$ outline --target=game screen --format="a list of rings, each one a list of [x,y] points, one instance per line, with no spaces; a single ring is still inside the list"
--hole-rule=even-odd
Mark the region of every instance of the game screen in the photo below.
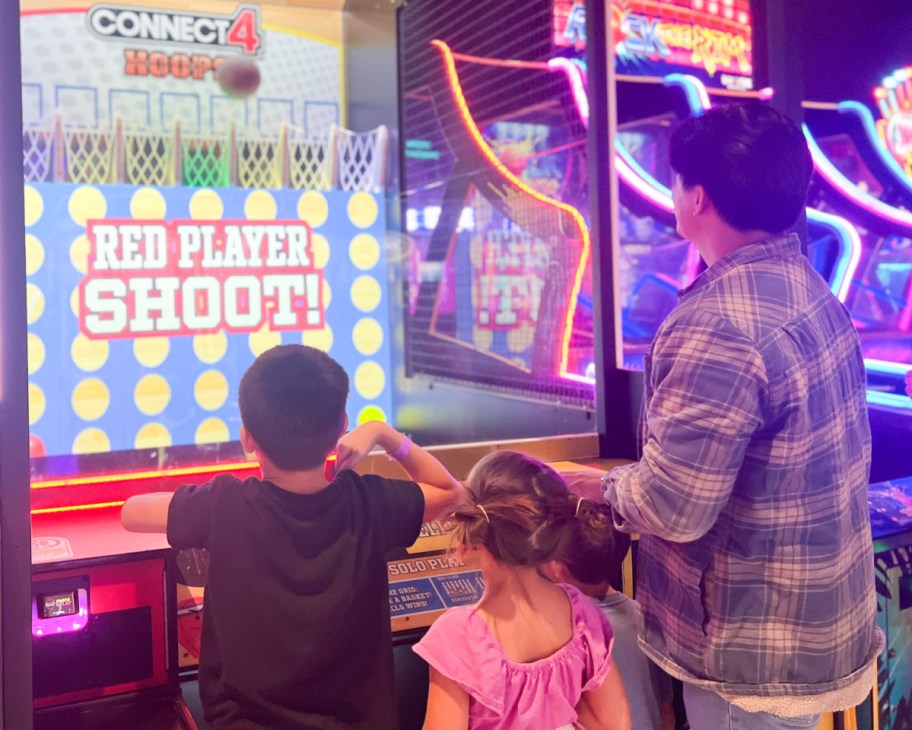
[[[673,73],[693,74],[708,86],[738,90],[752,89],[752,32],[749,0],[630,0],[611,4],[611,44],[614,50],[616,73],[627,75],[660,77]],[[559,54],[580,58],[585,47],[585,3],[578,0],[553,0],[553,43]]]
[[[240,377],[258,354],[280,343],[308,344],[330,353],[350,374],[349,422],[391,418],[389,310],[384,195],[390,131],[345,129],[341,12],[213,0],[200,11],[170,0],[87,4],[70,0],[21,2],[23,137],[28,298],[29,398],[33,478],[38,482],[49,477],[245,459],[238,441],[240,423],[236,395]]]
[[[406,363],[410,373],[422,373],[564,397],[588,404],[592,399],[593,354],[590,247],[587,213],[586,129],[573,104],[572,91],[563,72],[548,65],[548,36],[542,35],[543,60],[510,61],[460,52],[440,41],[414,42],[416,58],[405,80],[402,123],[405,190],[403,214],[408,246],[406,273],[407,320]]]

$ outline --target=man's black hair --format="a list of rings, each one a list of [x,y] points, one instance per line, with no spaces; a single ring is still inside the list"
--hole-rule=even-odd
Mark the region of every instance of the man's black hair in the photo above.
[[[322,351],[302,345],[283,345],[272,348],[260,355],[243,376],[239,389],[239,402],[242,422],[263,453],[279,468],[292,471],[309,469],[320,465],[334,446],[342,431],[350,379],[338,363]]]
[[[670,163],[686,189],[701,184],[723,220],[737,230],[781,233],[794,225],[805,203],[812,169],[812,161],[806,140],[799,126],[780,112],[759,102],[724,105],[685,121],[673,133],[670,142]]]

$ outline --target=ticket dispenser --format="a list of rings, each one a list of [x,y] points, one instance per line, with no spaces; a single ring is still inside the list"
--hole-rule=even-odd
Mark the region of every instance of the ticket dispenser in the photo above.
[[[35,729],[68,727],[75,730],[118,727],[191,729],[196,727],[179,694],[174,647],[174,616],[174,581],[168,565],[168,551],[156,553],[118,557],[109,561],[73,561],[48,566],[36,565],[33,570],[31,602],[32,608],[33,693]]]

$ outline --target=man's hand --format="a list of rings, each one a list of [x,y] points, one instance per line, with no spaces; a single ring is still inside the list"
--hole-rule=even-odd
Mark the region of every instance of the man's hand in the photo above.
[[[600,480],[603,473],[591,469],[589,470],[573,471],[561,472],[561,476],[565,481],[570,491],[576,495],[590,500],[598,504],[603,502],[602,488]]]

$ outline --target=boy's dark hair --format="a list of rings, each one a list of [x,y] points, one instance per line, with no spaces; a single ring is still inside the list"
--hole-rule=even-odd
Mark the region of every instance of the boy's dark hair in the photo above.
[[[800,128],[790,119],[773,108],[757,102],[721,106],[685,121],[673,132],[670,142],[670,162],[674,172],[680,175],[683,186],[688,189],[697,184],[703,186],[722,219],[736,230],[780,233],[793,226],[805,204],[813,165],[808,145]]]
[[[572,495],[560,475],[547,465],[522,453],[510,451],[497,451],[481,459],[470,472],[466,484],[471,500],[453,513],[453,542],[460,546],[483,546],[500,562],[515,566],[537,566],[552,560],[564,559],[573,536],[578,530],[599,542],[610,526],[610,515],[607,524],[595,504]]]
[[[578,520],[568,544],[562,561],[575,580],[583,584],[598,585],[607,582],[616,590],[622,590],[621,579],[621,566],[630,548],[630,536],[615,529],[610,508],[605,504],[588,503],[585,507],[593,512],[587,518]]]
[[[302,345],[280,345],[261,354],[242,377],[239,389],[239,403],[242,422],[263,453],[280,469],[295,471],[313,468],[322,464],[326,456],[334,447],[343,430],[349,383],[348,376],[338,363],[322,351]]]

